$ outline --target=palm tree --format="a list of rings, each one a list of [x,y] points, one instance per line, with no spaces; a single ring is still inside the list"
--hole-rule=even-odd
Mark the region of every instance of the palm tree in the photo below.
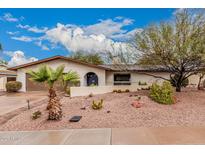
[[[68,83],[76,84],[77,83],[80,81],[80,78],[77,72],[73,71],[69,71],[69,72],[63,75],[63,80],[64,88],[65,92],[68,86]]]
[[[46,66],[44,66],[40,67],[38,71],[30,71],[28,72],[31,76],[30,80],[37,82],[43,82],[47,84],[49,88],[49,100],[47,108],[49,110],[49,114],[48,119],[51,120],[60,120],[62,117],[62,110],[60,102],[60,100],[57,96],[54,87],[55,82],[59,80],[62,76],[64,70],[64,66],[63,65],[58,67],[55,70],[50,67]]]

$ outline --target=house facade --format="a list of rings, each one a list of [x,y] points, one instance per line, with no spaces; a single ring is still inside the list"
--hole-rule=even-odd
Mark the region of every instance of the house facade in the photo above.
[[[53,68],[56,68],[61,65],[64,65],[65,67],[64,71],[65,73],[71,70],[75,71],[79,74],[80,78],[80,82],[78,87],[71,87],[71,96],[80,96],[87,95],[91,93],[96,94],[104,93],[113,91],[115,89],[119,89],[123,90],[128,89],[131,91],[135,91],[141,88],[149,86],[154,82],[158,82],[160,83],[165,80],[156,77],[158,76],[169,79],[169,73],[162,69],[158,68],[143,68],[136,65],[95,65],[82,62],[65,57],[61,56],[53,56],[55,57],[48,58],[41,60],[9,68],[12,71],[16,71],[17,76],[15,80],[22,82],[22,86],[21,91],[25,92],[28,91],[40,91],[46,89],[46,85],[33,82],[29,80],[30,76],[27,72],[31,70],[37,71],[39,67],[43,65],[47,65]],[[196,86],[198,82],[198,76],[192,76],[189,80],[189,85]]]

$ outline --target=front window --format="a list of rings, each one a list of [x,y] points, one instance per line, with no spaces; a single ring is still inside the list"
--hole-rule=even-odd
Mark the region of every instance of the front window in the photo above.
[[[114,85],[131,85],[131,84],[130,80],[131,76],[130,74],[114,74]]]

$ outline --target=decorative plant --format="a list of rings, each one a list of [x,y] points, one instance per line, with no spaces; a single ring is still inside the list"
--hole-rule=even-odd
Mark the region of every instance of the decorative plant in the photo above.
[[[93,83],[89,85],[89,87],[93,87],[97,86],[97,85]]]
[[[146,83],[148,82],[143,82],[139,81],[138,84],[139,85],[143,86],[148,84]]]
[[[114,88],[113,93],[117,93],[119,91],[115,89]]]
[[[6,83],[6,88],[7,92],[16,92],[21,89],[22,85],[22,83],[17,81],[10,81]]]
[[[118,91],[117,89],[117,93],[121,93],[123,92],[119,89]]]
[[[87,96],[89,97],[93,97],[93,93],[91,93]]]
[[[39,110],[35,112],[32,114],[32,119],[34,119],[34,120],[38,118],[40,118],[41,114],[41,112]]]
[[[130,92],[130,90],[128,89],[126,89],[125,92]]]
[[[57,97],[56,92],[54,88],[54,84],[62,77],[64,69],[64,65],[57,67],[55,70],[50,67],[46,66],[44,66],[40,67],[38,71],[30,71],[28,72],[31,76],[30,80],[38,82],[45,82],[49,87],[49,99],[47,107],[48,111],[49,109],[49,114],[48,119],[51,120],[60,120],[62,117],[62,110],[60,102],[60,99]]]
[[[172,84],[171,86],[170,82],[166,81],[165,80],[161,86],[155,83],[152,84],[150,91],[150,97],[155,101],[161,104],[173,104],[174,102],[173,91]]]
[[[94,110],[98,110],[101,109],[103,106],[103,99],[99,100],[101,101],[94,101],[94,99],[92,103],[92,107]]]

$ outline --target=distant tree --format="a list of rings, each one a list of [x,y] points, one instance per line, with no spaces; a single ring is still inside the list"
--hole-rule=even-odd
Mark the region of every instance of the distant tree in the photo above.
[[[76,59],[74,60],[78,60],[80,61],[89,63],[97,65],[100,65],[104,63],[100,55],[101,54],[95,53],[86,53],[82,51],[76,51],[78,52],[74,52],[71,56],[71,58]]]
[[[184,80],[193,75],[198,73],[198,70],[205,66],[205,14],[202,10],[196,9],[185,9],[176,12],[174,18],[171,22],[165,22],[158,24],[151,25],[144,29],[142,33],[136,35],[136,46],[140,53],[140,57],[138,63],[142,65],[150,65],[158,67],[160,66],[168,70],[170,74],[170,79],[175,83],[176,87],[176,91],[180,92]],[[174,76],[179,76],[175,79]],[[166,78],[163,79],[167,80]]]
[[[2,45],[0,42],[0,51],[2,51],[3,50]]]

